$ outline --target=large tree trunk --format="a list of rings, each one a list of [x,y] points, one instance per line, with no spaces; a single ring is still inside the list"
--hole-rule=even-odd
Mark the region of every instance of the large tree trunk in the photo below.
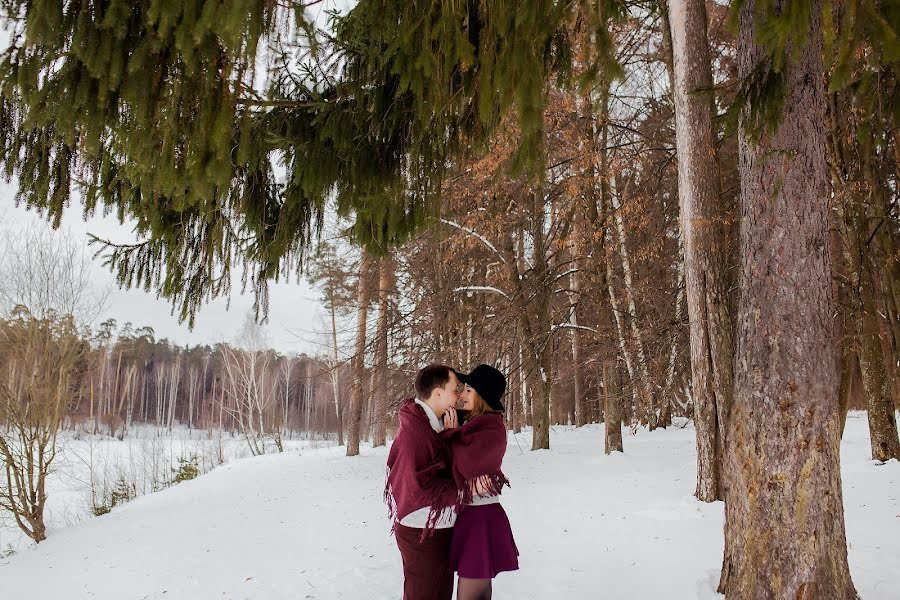
[[[716,162],[712,107],[708,91],[713,87],[707,36],[707,21],[704,0],[669,0],[673,59],[680,216],[683,240],[687,303],[690,328],[690,349],[698,459],[696,495],[700,500],[709,502],[724,499],[721,472],[724,449],[724,430],[733,394],[733,344],[727,296],[725,233],[719,197],[719,176]]]
[[[532,450],[550,449],[551,396],[553,359],[552,354],[553,338],[551,306],[554,287],[548,284],[551,279],[547,256],[547,242],[544,235],[544,229],[546,210],[546,200],[543,187],[532,193],[531,235],[532,239],[533,291],[535,309],[533,322],[530,326],[529,344],[536,368],[533,372],[535,376],[533,387],[535,391],[532,400],[533,438]],[[527,303],[527,296],[522,294],[523,303]]]
[[[621,427],[622,421],[622,390],[619,375],[619,366],[617,361],[606,361],[603,366],[603,408],[605,419],[604,431],[605,453],[609,454],[614,451],[623,452],[623,444]]]
[[[846,240],[843,246],[845,264],[849,265],[849,290],[842,290],[850,306],[844,309],[844,337],[842,344],[842,361],[840,395],[841,414],[845,417],[849,404],[856,364],[858,362],[865,399],[873,460],[883,461],[900,457],[900,451],[895,414],[881,336],[882,332],[879,320],[875,276],[881,265],[871,257],[872,250],[867,243],[869,231],[864,199],[850,196],[843,201]],[[847,182],[847,187],[853,189],[852,182]]]
[[[368,287],[366,283],[370,260],[369,254],[363,251],[360,268],[358,287],[358,317],[355,350],[351,363],[351,368],[353,375],[349,421],[347,436],[347,456],[355,456],[359,454],[360,434],[364,385],[364,363],[366,348],[366,328],[368,308]]]
[[[787,49],[788,63],[784,72],[784,102],[779,123],[759,131],[758,140],[747,130],[748,108],[744,106],[739,135],[741,190],[741,272],[734,402],[728,423],[725,469],[726,483],[725,552],[720,590],[730,599],[844,600],[857,598],[848,568],[839,456],[838,379],[832,321],[833,311],[827,211],[828,190],[825,154],[825,97],[820,2],[814,0],[804,48]],[[747,1],[741,8],[738,59],[742,81],[768,67],[767,51],[756,43],[756,1]]]
[[[373,446],[384,446],[386,442],[387,407],[388,403],[388,341],[390,298],[390,291],[393,275],[393,262],[389,254],[380,260],[379,271],[379,314],[376,337],[375,362],[374,407],[374,427]]]
[[[870,260],[865,260],[860,263],[859,278],[859,312],[857,316],[858,354],[860,365],[861,378],[865,393],[872,454],[872,460],[885,461],[895,458],[900,460],[900,439],[898,433],[895,412],[885,363],[879,318],[876,307],[876,301],[873,277],[873,270],[881,267]],[[857,237],[857,241],[864,243],[864,239]],[[861,233],[867,230],[863,228]]]
[[[878,229],[889,229],[890,218],[881,208],[889,204],[883,195],[884,185],[872,165],[872,159],[870,155],[863,163],[864,175],[870,192],[859,206],[860,217],[857,222],[856,238],[860,256],[859,283],[860,314],[857,323],[859,335],[859,357],[863,384],[866,396],[872,455],[873,460],[885,461],[894,458],[900,460],[900,444],[888,366],[893,366],[897,363],[890,359],[892,344],[887,339],[891,330],[882,327],[883,318],[878,313],[887,313],[881,273],[888,270],[884,256],[894,258],[881,252],[886,235],[878,235]]]

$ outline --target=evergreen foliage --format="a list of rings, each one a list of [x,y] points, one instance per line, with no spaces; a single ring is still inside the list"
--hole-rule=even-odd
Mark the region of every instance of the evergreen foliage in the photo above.
[[[453,160],[481,151],[507,112],[515,111],[520,138],[512,169],[543,170],[542,119],[550,84],[591,86],[599,77],[609,80],[620,74],[609,29],[632,9],[655,10],[656,3],[615,0],[562,0],[433,2],[429,0],[362,0],[345,14],[331,14],[328,32],[315,32],[300,2],[233,0],[85,0],[0,0],[13,42],[0,59],[0,162],[7,178],[18,178],[18,201],[37,209],[56,225],[77,192],[87,217],[99,210],[135,221],[139,242],[125,246],[94,238],[93,242],[122,285],[157,290],[189,324],[204,302],[229,293],[232,266],[241,266],[257,300],[257,317],[267,312],[267,282],[299,274],[321,228],[324,208],[333,197],[340,215],[354,217],[353,238],[375,256],[409,239],[437,209],[442,180]],[[758,1],[760,39],[770,54],[737,96],[736,107],[751,103],[751,122],[774,123],[780,114],[781,71],[800,46],[813,2]],[[893,74],[898,58],[896,1],[848,0],[834,3],[831,38],[837,50],[832,85],[866,85],[850,81],[854,42],[864,35]],[[573,23],[588,30],[591,47],[576,83],[571,77]]]
[[[900,3],[895,0],[826,0],[820,3],[812,0],[756,0],[753,4],[756,42],[765,49],[765,57],[751,69],[749,76],[740,83],[740,89],[726,116],[735,126],[742,109],[747,108],[744,124],[751,139],[757,139],[765,131],[773,131],[780,122],[784,101],[784,73],[798,53],[803,51],[813,10],[821,10],[826,44],[826,65],[830,62],[829,87],[832,92],[850,87],[861,92],[860,98],[869,103],[876,97],[870,93],[876,85],[875,79],[890,78],[895,89],[900,59]],[[739,0],[732,5],[732,26],[738,30],[740,10],[748,0]],[[900,116],[900,104],[894,101],[891,109],[895,117]],[[873,113],[877,108],[870,104],[868,110]]]
[[[198,463],[198,458],[196,454],[179,457],[179,465],[177,469],[172,468],[173,478],[170,485],[194,479],[200,475]]]

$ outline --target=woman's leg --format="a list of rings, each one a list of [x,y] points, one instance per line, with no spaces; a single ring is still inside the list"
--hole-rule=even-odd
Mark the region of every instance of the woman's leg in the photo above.
[[[457,600],[491,600],[492,590],[492,579],[474,579],[459,577],[457,589]]]

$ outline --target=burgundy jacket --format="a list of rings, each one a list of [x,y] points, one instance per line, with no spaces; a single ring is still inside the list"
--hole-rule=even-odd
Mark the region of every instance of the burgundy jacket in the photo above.
[[[401,407],[398,413],[400,427],[389,452],[387,463],[387,480],[383,496],[395,524],[407,515],[423,507],[431,506],[422,538],[432,533],[436,522],[442,512],[450,506],[457,510],[461,503],[461,496],[454,479],[448,450],[438,435],[432,428],[425,410],[410,398]]]

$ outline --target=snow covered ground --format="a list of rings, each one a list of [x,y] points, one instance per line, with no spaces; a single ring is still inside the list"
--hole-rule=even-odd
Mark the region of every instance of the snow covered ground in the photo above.
[[[92,507],[109,503],[111,494],[120,480],[133,486],[133,492],[139,496],[168,487],[184,463],[191,461],[201,475],[222,464],[251,455],[248,444],[240,434],[218,431],[209,431],[177,426],[171,431],[151,425],[138,425],[129,429],[128,436],[121,440],[105,434],[90,435],[80,428],[76,431],[66,430],[57,438],[57,452],[47,482],[49,495],[45,513],[45,522],[51,532],[80,522],[93,516]],[[32,543],[15,525],[10,515],[0,511],[0,557],[22,550]],[[285,449],[296,450],[334,445],[329,440],[299,438],[284,439]]]
[[[199,478],[132,501],[103,516],[51,531],[48,540],[0,561],[0,598],[138,600],[398,598],[402,578],[400,561],[381,499],[386,449],[365,448],[361,457],[345,459],[342,448],[295,447],[284,454],[234,460]],[[503,495],[521,554],[519,572],[501,574],[495,582],[496,598],[626,598],[713,599],[722,553],[723,505],[698,503],[694,498],[694,431],[690,428],[625,435],[625,455],[604,456],[602,452],[602,425],[582,428],[553,428],[550,451],[531,452],[528,433],[510,437],[505,469],[514,486]],[[864,600],[900,599],[900,463],[877,464],[870,461],[866,415],[851,414],[842,448],[844,495],[851,570],[858,590]]]

